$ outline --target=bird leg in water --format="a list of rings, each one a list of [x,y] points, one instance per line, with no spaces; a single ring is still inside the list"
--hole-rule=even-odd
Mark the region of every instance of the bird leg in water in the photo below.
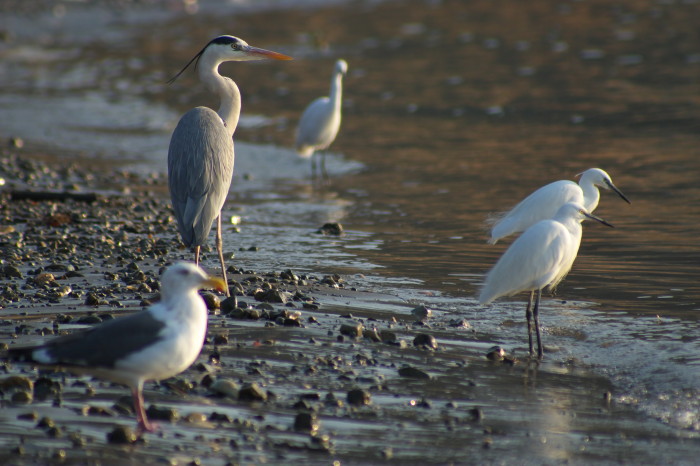
[[[221,265],[222,276],[225,286],[225,293],[228,298],[230,295],[227,279],[226,270],[223,253],[222,228],[221,213],[217,218],[217,228],[216,245]]]
[[[538,289],[533,313],[535,327],[536,331],[537,341],[537,351],[538,359],[543,359],[543,347],[541,339],[541,333],[539,319],[539,307],[541,295],[541,289]]]
[[[533,349],[532,332],[532,326],[531,322],[532,316],[532,304],[534,295],[534,291],[531,291],[530,296],[529,294],[529,299],[526,310],[526,316],[528,336],[529,348],[529,353],[532,357],[534,353]]]
[[[138,429],[139,433],[145,432],[154,432],[156,429],[156,425],[150,423],[147,417],[144,407],[144,402],[142,392],[142,383],[136,388],[132,389],[132,395],[134,403],[134,408],[138,423]]]

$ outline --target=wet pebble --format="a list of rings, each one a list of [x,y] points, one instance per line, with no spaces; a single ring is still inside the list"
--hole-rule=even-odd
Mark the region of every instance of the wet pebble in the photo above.
[[[396,333],[388,330],[381,330],[379,334],[382,342],[387,343],[393,344],[397,342],[398,340]]]
[[[488,351],[486,355],[487,359],[494,361],[501,361],[505,358],[506,354],[505,350],[502,347],[498,346],[492,346]]]
[[[353,323],[349,324],[341,324],[339,331],[341,335],[345,335],[350,337],[355,338],[362,336],[363,329],[364,327],[362,323]]]
[[[217,310],[221,307],[219,298],[214,294],[207,292],[205,292],[200,294],[205,303],[208,310],[213,311]]]
[[[32,392],[28,391],[15,391],[11,397],[11,401],[16,404],[30,404],[33,400]]]
[[[403,377],[421,379],[431,379],[430,375],[422,370],[411,366],[405,366],[398,370],[399,375]]]
[[[178,420],[180,416],[177,410],[172,408],[161,408],[154,405],[151,405],[146,412],[148,418],[155,420],[167,421],[172,423]]]
[[[455,328],[463,328],[467,329],[471,328],[471,326],[469,322],[465,319],[454,319],[449,322],[449,326]]]
[[[423,322],[427,321],[432,315],[433,311],[425,306],[421,305],[412,310],[411,313],[418,321]]]
[[[21,272],[16,266],[7,264],[1,267],[0,270],[0,278],[9,279],[15,278],[22,279],[23,277]]]
[[[206,415],[202,413],[197,412],[194,412],[187,414],[183,419],[184,422],[192,424],[205,424],[208,420]]]
[[[436,350],[438,348],[438,344],[436,340],[432,335],[428,334],[421,333],[416,335],[413,341],[413,346]]]
[[[87,324],[91,325],[98,324],[102,322],[102,319],[96,315],[92,314],[90,315],[83,316],[78,319],[77,323],[82,324]]]
[[[294,426],[293,426],[295,431],[300,431],[314,433],[319,429],[320,425],[319,421],[314,413],[306,412],[302,412],[295,415]]]
[[[50,397],[54,397],[61,393],[62,388],[61,383],[45,377],[39,377],[34,384],[34,397],[38,400],[43,401]]]
[[[238,384],[234,381],[230,379],[225,378],[223,379],[217,379],[210,385],[209,390],[213,393],[220,396],[233,398],[234,399],[238,398],[240,388]]]
[[[238,307],[237,299],[235,295],[228,297],[221,301],[220,305],[221,313],[225,315],[229,314]]]
[[[239,391],[238,398],[241,401],[266,401],[268,397],[267,393],[256,383],[253,383],[244,385]]]
[[[267,290],[260,290],[254,293],[254,297],[257,301],[272,303],[279,303],[284,304],[291,298],[291,294],[287,292],[281,291],[275,288]]]
[[[336,222],[330,222],[325,224],[317,230],[317,233],[320,234],[334,236],[339,236],[343,234],[344,230],[341,223]]]
[[[135,443],[138,438],[131,428],[124,426],[116,426],[114,429],[106,434],[106,438],[108,443],[115,444],[128,444]]]
[[[33,384],[32,380],[27,377],[21,376],[11,376],[0,380],[0,390],[4,393],[15,391],[33,391]]]
[[[347,394],[347,400],[348,404],[355,406],[359,406],[368,405],[371,403],[371,397],[370,393],[366,390],[362,389],[352,389]]]
[[[363,338],[368,339],[374,342],[381,342],[382,340],[376,328],[371,328],[373,329],[364,329],[362,330],[362,334]]]

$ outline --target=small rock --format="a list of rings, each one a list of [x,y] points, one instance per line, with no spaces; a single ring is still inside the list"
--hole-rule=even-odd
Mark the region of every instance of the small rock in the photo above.
[[[138,438],[134,432],[128,427],[124,426],[117,426],[110,432],[108,432],[106,436],[108,443],[115,444],[128,444],[135,443]]]
[[[80,317],[77,321],[77,323],[82,324],[87,324],[91,325],[98,324],[102,322],[102,320],[99,316],[92,314],[94,315],[88,315]]]
[[[266,392],[256,383],[252,383],[243,386],[239,391],[238,395],[238,399],[242,401],[266,401],[268,397]]]
[[[209,390],[215,394],[225,397],[229,397],[235,399],[238,397],[240,388],[237,383],[230,379],[217,379],[210,385]]]
[[[32,392],[28,391],[17,391],[12,394],[11,399],[12,402],[18,404],[27,404],[31,403],[33,399]]]
[[[382,340],[376,328],[371,328],[373,329],[364,329],[362,330],[362,334],[363,338],[368,339],[374,342],[381,342]]]
[[[432,315],[432,310],[423,305],[420,305],[412,310],[411,313],[418,321],[423,322],[428,320]]]
[[[178,411],[172,408],[160,408],[152,404],[146,411],[147,417],[151,419],[164,421],[173,422],[177,421],[180,417]]]
[[[347,401],[350,405],[359,406],[367,405],[371,403],[371,396],[369,392],[365,390],[361,389],[352,389],[347,394]]]
[[[326,223],[316,231],[319,234],[335,236],[341,236],[344,232],[343,228],[341,224],[337,222],[333,222],[329,223]]]
[[[225,315],[231,313],[234,309],[238,307],[237,299],[235,295],[228,297],[221,301],[220,304],[221,313]]]
[[[438,349],[438,344],[436,340],[432,335],[428,334],[417,334],[413,341],[413,345],[416,346],[431,349]]]
[[[409,378],[424,379],[431,379],[431,376],[427,373],[419,369],[409,366],[401,367],[398,372],[400,376]]]
[[[340,327],[340,334],[355,338],[362,336],[363,329],[364,327],[362,323],[353,323],[351,324],[342,324]]]
[[[317,418],[314,413],[305,412],[301,412],[296,415],[294,422],[294,431],[300,431],[314,433],[319,429],[319,423]]]
[[[221,306],[219,298],[211,293],[205,292],[201,294],[202,298],[207,306],[207,309],[211,311],[220,309]]]
[[[22,376],[11,376],[0,380],[0,390],[3,392],[20,391],[29,391],[33,390],[33,382],[29,378]]]
[[[487,359],[494,361],[501,361],[505,358],[506,354],[505,350],[502,347],[498,346],[492,346],[488,351],[486,355]]]
[[[398,339],[396,334],[394,332],[387,330],[381,330],[380,333],[380,337],[382,342],[387,343],[396,343]]]

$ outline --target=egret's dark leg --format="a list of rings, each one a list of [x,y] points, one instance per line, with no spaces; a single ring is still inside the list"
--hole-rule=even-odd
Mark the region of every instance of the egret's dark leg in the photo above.
[[[536,330],[537,342],[537,350],[538,358],[541,359],[543,358],[543,347],[541,339],[541,333],[539,319],[539,307],[541,295],[541,289],[538,289],[533,312],[534,322]]]
[[[196,246],[194,247],[195,259],[195,265],[199,265],[200,250],[200,246]]]
[[[227,279],[226,270],[223,253],[222,228],[221,213],[217,218],[217,226],[216,245],[221,265],[222,278],[225,284],[225,292],[226,296],[230,296]]]
[[[534,355],[532,335],[532,326],[531,322],[532,314],[532,304],[534,295],[534,291],[531,291],[528,302],[526,310],[526,316],[528,336],[529,352],[530,356]]]
[[[328,174],[326,170],[326,155],[324,150],[320,155],[321,159],[321,176],[323,181],[325,182],[329,182],[329,178]]]
[[[316,180],[317,178],[317,160],[316,160],[318,156],[316,153],[312,153],[311,158],[311,174],[312,180]]]

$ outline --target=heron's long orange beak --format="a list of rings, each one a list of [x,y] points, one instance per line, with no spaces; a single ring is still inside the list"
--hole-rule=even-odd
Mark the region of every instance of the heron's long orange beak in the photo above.
[[[253,55],[260,56],[258,57],[262,58],[281,60],[293,60],[293,58],[289,56],[276,52],[260,48],[249,46],[246,51],[248,54]]]

